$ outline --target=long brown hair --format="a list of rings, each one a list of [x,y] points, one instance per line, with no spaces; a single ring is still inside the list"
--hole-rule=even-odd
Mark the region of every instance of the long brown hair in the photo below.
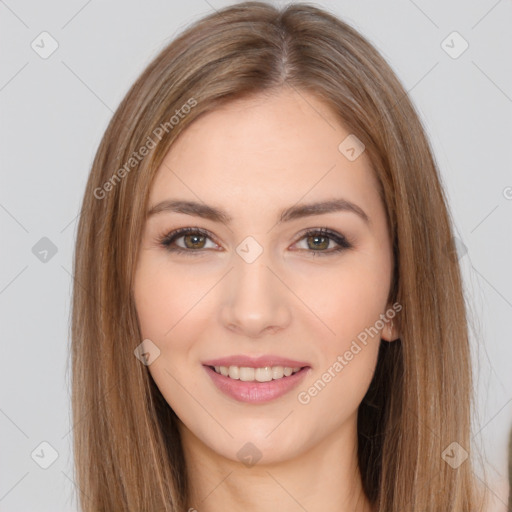
[[[419,119],[405,91],[384,59],[359,33],[333,15],[310,4],[298,3],[279,9],[263,2],[245,2],[225,8],[194,23],[158,54],[127,93],[110,122],[95,157],[85,191],[76,241],[72,317],[72,398],[75,469],[81,507],[85,511],[183,511],[188,505],[188,487],[176,416],[155,385],[146,367],[133,354],[142,340],[131,291],[152,179],[173,142],[196,118],[231,100],[287,87],[317,95],[364,144],[379,184],[393,242],[395,271],[389,302],[399,302],[404,309],[396,320],[401,338],[393,343],[382,343],[374,378],[358,412],[358,457],[364,491],[378,512],[466,512],[480,509],[470,457],[456,467],[449,460],[469,452],[472,386],[467,319],[450,218],[436,165]]]

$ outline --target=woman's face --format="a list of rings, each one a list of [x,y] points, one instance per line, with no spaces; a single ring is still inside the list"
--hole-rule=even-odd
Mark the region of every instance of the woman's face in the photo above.
[[[283,89],[278,95],[237,100],[197,120],[177,139],[157,174],[150,195],[149,210],[154,209],[145,226],[134,286],[134,296],[142,335],[146,349],[161,351],[148,368],[159,390],[180,419],[182,433],[213,453],[235,461],[251,459],[269,463],[290,459],[336,436],[355,432],[358,407],[368,389],[376,364],[380,338],[393,339],[393,332],[383,318],[391,306],[386,302],[391,284],[393,261],[384,208],[367,158],[325,105],[312,95]],[[337,201],[338,209],[309,208],[314,203]],[[192,233],[170,234],[181,228],[191,228]],[[288,376],[289,369],[302,369]],[[170,202],[182,203],[173,209]],[[329,234],[317,232],[325,227]]]

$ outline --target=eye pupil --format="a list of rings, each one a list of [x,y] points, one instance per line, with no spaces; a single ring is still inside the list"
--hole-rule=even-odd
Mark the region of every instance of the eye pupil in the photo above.
[[[198,248],[197,244],[201,244],[201,240],[204,243],[205,236],[201,235],[194,234],[184,235],[185,245],[189,248]],[[193,239],[192,246],[190,246],[187,242],[188,239]],[[203,246],[199,247],[199,248],[203,248],[201,247]],[[199,240],[199,242],[196,241]]]
[[[319,248],[322,249],[327,249],[329,244],[329,238],[324,236],[320,236],[316,235],[318,236],[312,236],[308,237],[308,240],[314,240],[314,244],[313,247],[317,249]],[[325,243],[320,243],[320,245],[317,244],[318,240],[323,240],[324,242]]]

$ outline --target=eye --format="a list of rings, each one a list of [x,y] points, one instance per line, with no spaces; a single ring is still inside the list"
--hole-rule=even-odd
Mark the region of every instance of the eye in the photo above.
[[[207,241],[212,239],[212,235],[207,231],[200,228],[181,228],[164,235],[159,240],[159,244],[164,247],[170,252],[195,256],[200,254],[204,254],[204,249],[207,249]],[[352,248],[352,244],[342,235],[327,228],[317,228],[306,231],[295,245],[303,240],[307,243],[304,251],[314,256],[320,255],[324,256]],[[329,250],[329,245],[333,242],[337,245]],[[183,239],[183,245],[176,242]],[[214,247],[209,247],[214,249],[218,245],[214,243]]]
[[[310,253],[313,257],[318,255],[325,256],[352,248],[352,244],[342,235],[327,228],[316,228],[318,229],[309,230],[305,232],[299,241],[305,240],[306,244],[306,251]],[[330,250],[324,250],[328,249],[331,242],[333,242],[338,245]],[[314,250],[307,250],[307,249],[312,248]]]
[[[189,255],[195,255],[199,254],[201,249],[205,249],[205,241],[211,238],[210,233],[205,230],[198,228],[182,228],[164,235],[158,242],[169,251],[176,253],[181,253]],[[178,244],[176,248],[171,246],[177,242],[175,241],[183,239],[184,246]]]

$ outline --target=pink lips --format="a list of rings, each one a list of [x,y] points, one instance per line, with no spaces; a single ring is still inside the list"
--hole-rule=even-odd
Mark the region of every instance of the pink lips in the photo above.
[[[241,355],[237,355],[203,362],[203,366],[215,385],[221,392],[238,401],[249,403],[264,403],[284,395],[290,391],[300,383],[305,377],[311,368],[307,363],[290,359],[273,356],[260,356],[255,358]],[[217,366],[224,366],[228,367],[232,365],[242,367],[250,367],[255,368],[269,366],[284,366],[293,368],[301,367],[301,370],[289,376],[267,382],[247,382],[227,377],[217,373],[212,367]]]

